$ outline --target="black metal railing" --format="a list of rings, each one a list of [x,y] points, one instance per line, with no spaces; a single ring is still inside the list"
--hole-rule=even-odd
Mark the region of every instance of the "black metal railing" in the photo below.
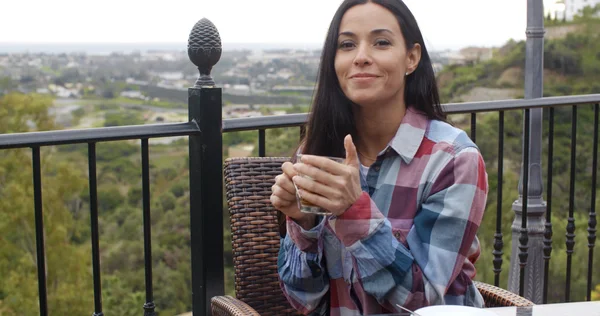
[[[33,190],[36,236],[38,290],[40,315],[48,315],[46,275],[46,256],[43,215],[41,158],[40,147],[84,143],[88,144],[89,187],[92,253],[92,268],[94,288],[94,316],[103,315],[101,278],[100,271],[100,257],[98,215],[98,205],[96,159],[96,143],[123,140],[141,140],[142,155],[143,213],[146,296],[146,302],[144,308],[146,315],[154,314],[154,308],[152,278],[152,256],[151,247],[149,169],[148,139],[152,138],[176,136],[191,136],[200,135],[199,128],[195,121],[184,123],[100,128],[81,130],[68,130],[41,132],[20,133],[0,135],[0,150],[22,148],[32,148]],[[197,152],[190,152],[190,159],[198,159]]]
[[[596,214],[595,207],[597,184],[598,136],[598,105],[600,101],[600,94],[574,96],[480,102],[472,102],[448,104],[443,105],[445,112],[450,115],[468,114],[470,118],[470,138],[477,141],[477,114],[498,112],[497,183],[496,212],[495,231],[493,237],[493,259],[494,285],[500,286],[500,276],[503,269],[504,243],[503,239],[505,234],[502,230],[502,215],[506,211],[503,206],[503,190],[505,130],[505,113],[509,111],[522,111],[524,116],[523,129],[523,166],[529,166],[530,122],[530,111],[534,109],[546,109],[548,113],[547,179],[546,192],[547,200],[545,216],[539,227],[531,227],[527,222],[532,216],[528,210],[530,198],[528,188],[531,182],[529,172],[522,172],[522,211],[518,214],[518,229],[512,233],[517,236],[517,244],[512,244],[518,259],[510,262],[518,267],[516,292],[521,295],[530,296],[526,291],[526,287],[537,288],[543,295],[537,303],[548,303],[548,292],[553,230],[552,225],[552,204],[554,141],[554,119],[556,109],[571,106],[571,126],[570,173],[568,223],[566,230],[566,242],[567,262],[564,301],[570,301],[571,285],[572,257],[575,240],[575,220],[573,216],[575,209],[575,174],[577,151],[576,143],[577,123],[577,107],[593,105],[594,121],[593,150],[591,184],[591,205],[587,223],[588,239],[588,265],[586,299],[590,300],[593,287],[593,260],[596,235]],[[290,127],[303,127],[309,114],[294,114],[277,116],[229,119],[223,120],[223,132],[258,131],[258,140],[259,156],[265,156],[267,151],[264,134],[267,129]],[[533,245],[529,242],[532,234],[539,235],[540,245]],[[541,264],[532,267],[531,255],[541,258]],[[527,280],[526,273],[536,274],[541,277]]]

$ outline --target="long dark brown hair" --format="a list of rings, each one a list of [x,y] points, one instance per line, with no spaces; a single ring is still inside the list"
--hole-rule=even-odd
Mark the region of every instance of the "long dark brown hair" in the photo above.
[[[343,142],[344,137],[349,134],[356,140],[355,118],[352,109],[353,102],[346,97],[341,88],[337,77],[334,64],[338,46],[338,39],[342,17],[352,7],[370,2],[380,5],[394,14],[398,22],[408,50],[412,49],[417,42],[421,47],[421,58],[416,70],[406,77],[406,83],[404,96],[407,107],[412,107],[426,115],[429,119],[446,121],[446,117],[441,108],[438,90],[432,64],[419,27],[415,18],[403,1],[399,0],[345,0],[337,10],[331,22],[322,51],[316,87],[313,100],[304,135],[300,143],[302,153],[318,155],[344,157],[345,153]],[[283,236],[286,231],[279,229]],[[285,222],[281,223],[285,230]]]
[[[302,141],[303,152],[317,155],[344,156],[343,138],[348,134],[356,137],[355,119],[352,110],[352,102],[346,97],[341,88],[336,73],[334,64],[338,46],[338,39],[342,17],[352,7],[370,2],[377,4],[387,9],[395,15],[398,22],[408,50],[412,49],[417,42],[421,47],[421,58],[416,70],[406,78],[405,103],[408,107],[413,107],[427,115],[430,119],[445,120],[445,116],[440,106],[439,95],[432,64],[417,22],[408,7],[400,0],[346,0],[340,6],[334,16],[329,28],[322,53],[315,93],[306,129],[306,134]]]

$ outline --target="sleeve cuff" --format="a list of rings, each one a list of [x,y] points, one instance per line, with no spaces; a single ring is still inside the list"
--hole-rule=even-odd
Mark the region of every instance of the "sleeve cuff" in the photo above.
[[[294,243],[301,251],[314,253],[318,252],[318,241],[323,231],[324,223],[325,221],[323,216],[319,216],[319,222],[316,226],[309,230],[305,230],[297,223],[292,219],[288,217],[286,221],[287,229],[288,234]]]
[[[347,248],[358,241],[368,237],[379,228],[378,227],[384,223],[385,218],[367,193],[363,192],[357,201],[349,208],[345,212],[338,216],[332,216],[329,220],[329,224],[332,228],[334,232]]]

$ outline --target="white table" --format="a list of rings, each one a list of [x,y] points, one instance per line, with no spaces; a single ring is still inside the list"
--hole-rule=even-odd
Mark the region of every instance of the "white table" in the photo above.
[[[596,301],[594,302],[577,302],[553,304],[542,304],[531,307],[507,307],[489,308],[488,310],[492,311],[498,314],[498,316],[600,316],[600,301]]]
[[[487,311],[491,311],[499,316],[600,316],[600,301],[593,302],[579,302],[550,304],[542,304],[529,307],[506,307],[486,308]],[[411,316],[411,314],[406,312],[398,313],[382,315],[372,315],[375,316]]]

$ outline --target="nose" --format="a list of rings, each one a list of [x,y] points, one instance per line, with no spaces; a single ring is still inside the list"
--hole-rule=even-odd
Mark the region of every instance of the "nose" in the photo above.
[[[372,62],[372,57],[371,57],[368,45],[363,44],[358,46],[356,51],[356,55],[354,59],[354,64],[357,66],[370,65]]]

